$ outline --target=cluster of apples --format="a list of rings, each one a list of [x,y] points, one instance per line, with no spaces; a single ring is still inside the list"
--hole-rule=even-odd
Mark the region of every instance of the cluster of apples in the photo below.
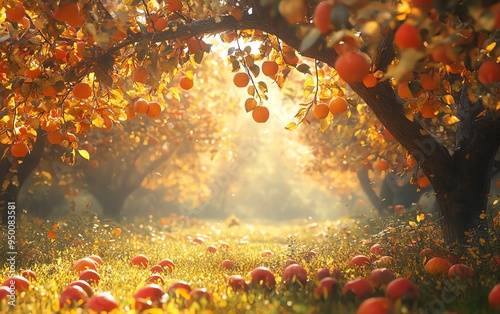
[[[414,302],[420,295],[419,285],[407,278],[399,278],[387,267],[392,264],[394,258],[384,255],[384,248],[379,244],[374,244],[370,249],[370,256],[356,255],[349,262],[348,268],[376,267],[367,276],[345,281],[341,270],[328,267],[318,270],[314,276],[313,296],[318,300],[342,297],[349,299],[357,299],[362,300],[356,314],[378,313],[393,313],[395,302]],[[161,308],[171,298],[176,299],[176,304],[188,307],[195,302],[204,309],[214,302],[212,293],[205,288],[192,288],[190,284],[184,281],[174,282],[165,290],[165,280],[161,274],[173,272],[177,266],[171,259],[165,258],[150,268],[151,274],[145,281],[144,285],[138,289],[134,295],[136,310],[140,312],[154,308]],[[93,288],[99,285],[100,277],[98,271],[104,261],[97,255],[91,255],[75,261],[72,268],[79,273],[78,279],[70,282],[60,295],[59,304],[61,309],[78,307],[97,312],[109,312],[119,308],[119,302],[108,292],[93,293]],[[424,271],[431,276],[447,276],[452,280],[471,281],[476,274],[471,267],[449,258],[430,249],[423,249],[419,255],[426,260]],[[277,284],[275,274],[268,267],[260,266],[249,272],[250,281],[246,281],[243,276],[235,274],[227,276],[227,284],[235,292],[246,292],[252,289],[274,290]],[[12,288],[17,292],[30,291],[32,282],[37,280],[36,274],[31,270],[24,270],[21,276],[16,275],[5,279],[0,289],[0,300],[9,298],[12,294]],[[291,286],[305,288],[310,278],[308,271],[295,260],[289,259],[282,270],[281,276],[284,287]],[[487,299],[492,309],[500,309],[500,283],[492,288]],[[149,260],[145,255],[139,254],[130,259],[130,267],[146,268],[150,265]],[[226,258],[218,266],[228,270],[234,269],[235,261]],[[491,257],[491,266],[500,270],[500,253]],[[218,250],[214,245],[208,245],[206,252],[213,254]],[[271,250],[262,251],[262,257],[266,258],[274,255]],[[385,291],[385,296],[377,296],[375,291]],[[195,238],[192,243],[202,244],[201,238]],[[228,248],[228,243],[222,243],[220,248]]]

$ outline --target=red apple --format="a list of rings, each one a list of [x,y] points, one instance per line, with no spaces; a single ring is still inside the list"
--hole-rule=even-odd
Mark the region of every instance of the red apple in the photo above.
[[[175,264],[172,260],[167,258],[168,259],[165,259],[161,260],[158,264],[162,266],[162,267],[166,269],[167,267],[172,271],[176,268]]]
[[[351,295],[349,294],[354,295],[359,298],[361,299],[366,298],[370,296],[374,293],[373,289],[369,282],[366,279],[362,278],[356,278],[356,279],[346,282],[343,288],[343,294],[346,296]]]
[[[373,297],[367,299],[363,301],[357,310],[355,314],[394,314],[394,303],[390,299],[382,297]]]
[[[145,255],[141,254],[137,255],[131,259],[130,264],[132,266],[138,266],[144,268],[145,268],[148,266],[149,260]]]
[[[164,266],[163,268],[161,265],[154,265],[151,269],[151,271],[153,274],[158,273],[156,274],[161,274],[165,272]]]
[[[397,278],[389,283],[386,289],[386,297],[387,297],[393,300],[401,299],[406,300],[413,300],[419,297],[420,292],[418,286],[410,280],[406,278]]]
[[[429,258],[442,256],[439,253],[429,248],[425,248],[421,250],[419,254],[421,258],[422,257],[426,257]]]
[[[30,285],[29,281],[24,277],[16,275],[15,275],[5,279],[5,280],[2,284],[2,286],[6,286],[10,288],[15,288],[17,292],[18,291],[22,291],[27,290],[29,289]]]
[[[288,259],[286,263],[286,267],[287,266],[294,264],[298,264],[298,263],[297,261],[292,259]]]
[[[455,264],[450,267],[448,271],[448,275],[450,278],[454,277],[458,277],[465,280],[470,279],[474,277],[474,270],[470,267],[466,265],[462,264]]]
[[[197,237],[193,239],[192,242],[196,244],[203,244],[205,240],[201,237]]]
[[[83,280],[76,280],[69,283],[68,286],[77,286],[81,288],[86,292],[89,297],[93,295],[93,290],[89,283],[87,281]]]
[[[443,258],[439,257],[432,257],[426,264],[424,268],[426,272],[432,275],[447,273],[450,267],[451,267],[451,263],[447,260]]]
[[[330,272],[330,268],[326,267],[317,271],[315,277],[317,281],[319,281],[323,279],[323,278],[332,277]]]
[[[190,302],[188,303],[197,302],[198,304],[205,305],[209,304],[212,302],[213,296],[211,292],[207,291],[207,289],[205,288],[195,288],[189,293],[190,297]]]
[[[274,255],[274,253],[270,250],[264,250],[261,255],[263,257],[270,257]]]
[[[90,297],[87,303],[87,309],[97,312],[99,312],[104,311],[109,312],[118,308],[119,305],[115,298],[108,292],[104,292],[102,293],[97,293]]]
[[[137,311],[141,311],[152,308],[161,308],[163,303],[165,302],[165,293],[159,285],[155,284],[147,284],[142,287],[134,294],[135,304],[135,308]]]
[[[31,270],[25,270],[23,271],[22,271],[21,275],[27,279],[31,281],[37,281],[37,277],[35,272]]]
[[[71,307],[81,307],[86,302],[89,297],[87,293],[80,287],[76,285],[69,285],[61,294],[59,300],[60,308]]]
[[[377,267],[382,268],[387,267],[393,264],[393,257],[389,256],[383,256],[374,262],[372,263]]]
[[[101,257],[98,255],[91,255],[87,257],[93,260],[101,266],[103,265],[103,261]]]
[[[370,252],[376,255],[383,255],[383,250],[381,244],[377,243],[373,245],[370,248]]]
[[[208,253],[212,253],[213,254],[217,252],[217,248],[215,247],[216,246],[211,245],[207,246],[206,250]]]
[[[168,289],[167,288],[167,293],[171,296],[177,298],[186,298],[191,290],[192,290],[190,284],[184,281],[179,281],[172,283]]]
[[[93,284],[98,285],[100,280],[100,276],[96,271],[91,269],[87,269],[87,270],[82,271],[79,276],[79,280],[83,280],[88,282],[91,284]]]
[[[254,269],[250,274],[252,279],[251,278],[251,283],[254,285],[269,288],[274,288],[276,284],[275,277],[272,271],[271,272],[268,268],[260,266]]]
[[[73,264],[72,268],[75,270],[80,272],[84,270],[89,269],[97,270],[97,269],[99,266],[99,264],[92,259],[88,257],[86,257],[78,260]]]
[[[11,289],[9,287],[5,286],[0,286],[0,304],[2,300],[6,298],[11,295]]]
[[[394,208],[395,213],[399,215],[401,215],[404,211],[405,210],[405,206],[403,205],[395,205]]]
[[[248,285],[241,275],[232,275],[227,278],[228,284],[233,290],[234,291],[244,291],[248,290]]]
[[[385,268],[377,268],[373,270],[372,270],[368,277],[369,282],[375,287],[381,286],[381,285],[385,286],[395,279],[396,277],[393,272],[389,269]]]
[[[336,279],[331,277],[326,277],[317,282],[315,287],[313,290],[313,294],[316,299],[322,299],[326,300],[327,299],[332,295],[335,293],[334,287],[335,289],[338,283]]]
[[[287,266],[283,272],[282,277],[283,277],[283,281],[288,284],[299,283],[302,287],[306,285],[307,279],[307,272],[305,268],[300,265],[296,264],[292,264],[292,265]]]
[[[354,256],[349,263],[349,267],[351,267],[351,268],[355,266],[358,267],[366,266],[370,264],[371,264],[371,262],[369,258],[367,256],[363,255],[356,255],[358,256]]]
[[[500,309],[500,284],[496,284],[491,290],[488,296],[488,300],[491,308],[496,309]]]
[[[163,277],[159,274],[152,274],[151,276],[146,279],[146,283],[152,283],[164,285],[165,281]]]
[[[227,260],[224,260],[218,265],[222,268],[227,269],[231,269],[233,268],[235,264],[233,263],[235,262],[229,259],[225,259]]]

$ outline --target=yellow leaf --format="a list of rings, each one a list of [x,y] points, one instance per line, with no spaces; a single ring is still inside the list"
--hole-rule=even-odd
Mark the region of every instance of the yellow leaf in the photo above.
[[[171,87],[170,89],[169,87],[169,92],[172,96],[172,97],[178,101],[180,101],[180,96],[181,92],[179,88],[175,87]]]
[[[493,201],[493,205],[494,205],[498,204],[499,200],[497,199]]]
[[[422,214],[417,215],[416,219],[418,223],[419,222],[420,222],[424,220],[425,218],[425,214],[421,213]]]
[[[194,72],[191,70],[187,70],[185,74],[187,78],[191,79],[189,80],[194,80]]]
[[[442,98],[445,103],[449,105],[454,104],[454,100],[453,96],[448,94],[449,95],[444,95]]]
[[[409,225],[414,228],[418,227],[417,226],[417,224],[413,221],[409,221]]]
[[[443,116],[443,122],[448,125],[451,125],[456,123],[460,121],[455,115],[449,114],[447,114]]]
[[[291,122],[289,123],[285,126],[286,131],[287,130],[292,131],[296,129],[297,128],[297,124],[295,122]]]
[[[88,160],[90,159],[90,155],[88,151],[83,149],[79,149],[78,152],[80,155],[81,156],[85,159]]]
[[[320,130],[323,132],[325,132],[328,128],[330,124],[330,121],[327,119],[323,119],[321,120],[320,121]]]

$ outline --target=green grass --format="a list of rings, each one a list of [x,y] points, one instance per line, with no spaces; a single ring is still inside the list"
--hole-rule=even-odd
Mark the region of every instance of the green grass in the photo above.
[[[135,313],[133,296],[151,273],[149,268],[164,258],[171,258],[177,266],[173,272],[164,274],[166,290],[174,281],[187,281],[193,287],[204,287],[213,293],[213,302],[203,311],[198,303],[187,308],[171,297],[159,312],[171,312],[195,313],[199,312],[228,313],[354,313],[362,300],[342,296],[341,289],[346,281],[359,277],[366,277],[376,266],[389,268],[399,277],[408,277],[420,286],[421,296],[414,303],[396,302],[396,310],[401,313],[442,313],[446,310],[458,313],[492,313],[487,300],[488,291],[500,280],[500,271],[490,266],[491,255],[500,253],[500,227],[492,228],[492,239],[478,248],[473,248],[458,256],[460,262],[473,267],[476,272],[474,280],[467,282],[448,279],[446,275],[432,276],[424,272],[425,259],[418,255],[424,247],[442,251],[449,257],[455,253],[453,249],[446,248],[440,240],[439,228],[429,215],[418,224],[414,214],[386,221],[361,217],[336,221],[320,221],[306,220],[267,225],[250,225],[243,223],[229,227],[226,223],[171,216],[165,221],[148,220],[118,223],[99,219],[86,213],[76,213],[56,221],[48,221],[25,216],[18,221],[16,267],[19,274],[26,268],[36,272],[38,279],[29,290],[18,295],[14,309],[3,300],[0,310],[15,313],[50,313],[59,311],[59,296],[69,282],[77,279],[78,273],[72,269],[73,263],[80,258],[93,254],[99,254],[105,262],[98,270],[102,280],[94,287],[94,292],[108,291],[120,302],[119,312]],[[227,286],[226,277],[236,273],[250,280],[249,272],[259,266],[266,266],[274,272],[277,282],[276,288],[270,291],[253,288],[248,292],[234,292]],[[318,300],[312,293],[315,283],[315,272],[326,266],[341,270],[344,276],[337,291],[328,300]],[[392,259],[389,264],[375,264],[361,268],[348,268],[351,257],[359,254],[370,255],[370,246],[379,242]],[[282,270],[291,257],[308,270],[309,279],[305,287],[287,286],[281,282]],[[139,253],[149,257],[150,265],[145,270],[129,266],[130,259]],[[222,241],[231,245],[229,250],[220,249],[214,254],[206,252],[207,245],[219,246]],[[225,259],[235,260],[235,267],[231,270],[221,269],[218,264]],[[4,266],[0,270],[0,279],[8,278],[8,269]],[[194,244],[191,238],[204,237],[204,244]],[[270,257],[261,257],[263,250],[270,250],[275,254]],[[54,230],[57,237],[51,240],[47,236],[48,230]],[[377,288],[374,294],[384,296],[384,288]],[[6,232],[2,229],[1,237],[6,240]],[[117,228],[122,231],[117,236]],[[317,253],[312,258],[311,251]],[[75,313],[83,310],[75,309]]]

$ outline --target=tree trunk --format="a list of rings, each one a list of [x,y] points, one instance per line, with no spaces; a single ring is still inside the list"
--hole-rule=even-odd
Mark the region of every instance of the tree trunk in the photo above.
[[[374,207],[375,207],[377,211],[380,216],[384,216],[388,214],[387,205],[388,200],[382,197],[382,192],[380,197],[378,196],[373,188],[372,181],[370,180],[368,175],[369,171],[367,168],[364,167],[356,173],[361,187]],[[383,180],[381,189],[384,189],[384,191],[390,191],[387,186],[386,180]]]
[[[0,205],[2,209],[2,225],[7,226],[7,203],[17,201],[18,195],[21,188],[24,183],[39,163],[43,155],[44,151],[45,143],[43,138],[41,128],[38,131],[39,136],[37,141],[33,145],[32,151],[25,157],[21,159],[23,163],[17,164],[18,160],[13,157],[7,156],[0,160],[0,186],[4,184],[7,181],[5,190],[0,191]],[[18,213],[16,210],[16,216]]]
[[[129,194],[122,191],[113,191],[105,190],[101,192],[96,192],[92,193],[99,203],[101,205],[103,214],[105,217],[114,219],[115,220],[119,220],[121,216],[121,211],[124,206],[126,199],[129,195]]]

